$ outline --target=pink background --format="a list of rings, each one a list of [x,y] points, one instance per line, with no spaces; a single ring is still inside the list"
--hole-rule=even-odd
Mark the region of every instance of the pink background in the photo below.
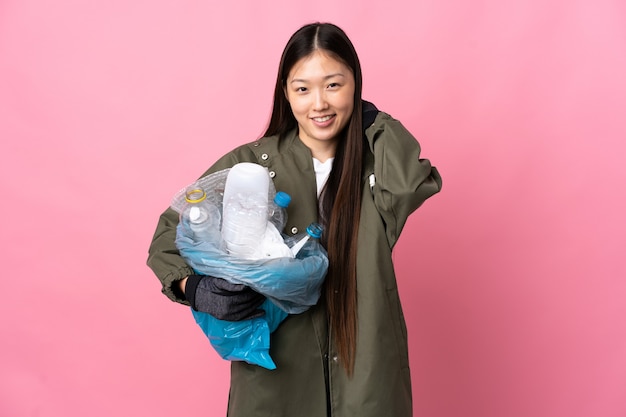
[[[348,32],[360,53],[365,77],[365,97],[399,119],[421,140],[425,155],[440,168],[445,189],[412,216],[394,255],[409,329],[416,416],[537,417],[623,417],[626,413],[626,285],[625,250],[626,4],[623,0],[403,1],[234,2],[185,1],[3,0],[0,4],[0,105],[3,295],[1,305],[0,416],[120,416],[225,415],[229,365],[217,357],[186,309],[167,301],[144,261],[157,218],[175,191],[194,179],[221,154],[260,135],[268,118],[274,78],[280,52],[292,31],[313,20],[334,21]]]

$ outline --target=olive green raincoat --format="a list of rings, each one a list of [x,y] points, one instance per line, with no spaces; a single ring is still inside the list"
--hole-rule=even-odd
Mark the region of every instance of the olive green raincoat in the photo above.
[[[270,353],[278,368],[272,371],[242,362],[232,362],[228,417],[407,417],[412,415],[411,387],[406,328],[398,294],[391,252],[409,215],[428,198],[441,189],[441,177],[428,160],[420,159],[420,146],[413,136],[396,120],[381,111],[365,133],[369,149],[365,161],[362,208],[358,239],[358,335],[354,374],[351,378],[346,375],[331,340],[323,301],[305,313],[289,316],[272,335]],[[218,160],[204,175],[227,168],[239,162],[255,162],[268,168],[277,190],[286,192],[292,196],[285,232],[290,236],[304,230],[307,225],[318,220],[316,182],[310,150],[301,142],[294,131],[280,141],[275,137],[268,137],[239,147]],[[178,214],[169,208],[160,218],[149,253],[148,263],[163,284],[163,293],[176,302],[186,303],[176,291],[177,281],[193,273],[178,254],[174,242]]]

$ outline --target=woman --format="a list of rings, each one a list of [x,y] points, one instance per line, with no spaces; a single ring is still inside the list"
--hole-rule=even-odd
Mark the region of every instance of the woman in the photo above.
[[[328,252],[330,265],[319,304],[302,314],[289,316],[272,335],[270,352],[278,368],[270,371],[241,362],[232,362],[228,416],[345,417],[411,416],[412,408],[406,327],[399,300],[391,253],[408,216],[441,187],[441,177],[426,159],[419,159],[420,145],[398,121],[361,99],[362,82],[360,64],[353,45],[341,29],[331,24],[315,24],[303,26],[289,39],[282,56],[276,82],[273,111],[267,131],[261,139],[239,147],[218,160],[204,175],[230,167],[239,162],[255,162],[267,167],[277,188],[292,195],[285,234],[292,235],[302,231],[311,221],[321,221],[325,226],[324,243]],[[218,278],[196,276],[179,255],[174,244],[178,214],[169,208],[161,217],[150,249],[149,264],[163,284],[163,292],[171,299],[225,319],[235,320],[254,316],[263,298],[246,287],[231,285]]]

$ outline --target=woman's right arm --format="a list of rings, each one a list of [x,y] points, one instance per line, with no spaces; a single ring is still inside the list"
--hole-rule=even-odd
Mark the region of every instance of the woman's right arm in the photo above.
[[[188,305],[190,304],[186,299],[184,293],[184,286],[186,282],[186,278],[194,273],[181,256],[175,244],[176,231],[176,227],[178,223],[179,214],[169,207],[160,217],[151,243],[149,249],[149,253],[147,264],[153,271],[162,284],[162,292],[173,301]]]
[[[179,214],[169,207],[160,217],[149,249],[148,264],[162,284],[162,291],[170,300],[187,305],[191,305],[185,296],[186,278],[195,273],[180,255],[175,243],[176,230],[179,220]],[[239,162],[257,162],[256,158],[249,145],[243,145],[217,160],[202,176],[231,167]]]
[[[259,308],[266,298],[243,284],[233,284],[221,278],[195,275],[195,271],[186,264],[173,243],[175,237],[178,214],[174,215],[166,211],[160,218],[149,252],[148,264],[153,270],[162,284],[162,292],[172,300],[179,303],[192,306],[194,310],[208,313],[221,320],[236,321],[254,318],[265,314]]]

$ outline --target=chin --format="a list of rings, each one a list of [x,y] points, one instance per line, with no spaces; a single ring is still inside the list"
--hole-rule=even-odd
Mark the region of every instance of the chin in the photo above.
[[[335,134],[331,135],[315,136],[316,140],[321,141],[331,141],[333,140],[338,136]]]

